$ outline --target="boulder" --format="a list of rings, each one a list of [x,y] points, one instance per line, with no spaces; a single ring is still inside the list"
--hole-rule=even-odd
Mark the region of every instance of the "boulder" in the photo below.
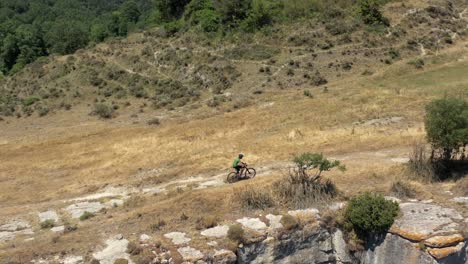
[[[270,214],[266,215],[266,217],[269,221],[269,229],[275,230],[273,229],[279,229],[283,227],[282,223],[281,225],[281,220],[283,216],[281,215],[275,215]]]
[[[466,254],[466,249],[464,253],[462,252],[465,247],[465,243],[459,243],[458,245],[450,247],[440,248],[431,248],[427,250],[430,255],[439,260],[446,258],[453,254],[456,255],[458,254],[456,253],[460,253],[464,254],[464,257],[460,258],[458,258],[457,262],[450,262],[453,263],[462,263],[463,259],[465,262],[463,263],[467,263],[468,261]]]
[[[449,208],[445,208],[437,205],[421,203],[402,203],[400,206],[402,217],[398,218],[390,229],[390,232],[403,237],[409,240],[419,242],[437,234],[450,233],[456,232],[460,227],[457,221],[463,220],[463,218],[456,210]]]
[[[222,264],[232,264],[236,263],[237,259],[237,257],[235,253],[231,251],[222,249],[220,250],[216,250],[213,255],[212,257],[213,263]]]
[[[201,236],[202,235],[206,237],[221,238],[222,238],[226,237],[229,229],[229,226],[225,225],[220,225],[222,226],[218,226],[211,228],[207,229],[201,232]]]
[[[53,210],[49,210],[44,212],[38,213],[39,220],[40,222],[44,222],[48,220],[50,220],[54,222],[58,222],[59,220],[58,214]]]
[[[202,259],[204,256],[202,252],[196,249],[189,247],[182,247],[177,250],[182,257],[184,261],[193,262],[195,262]]]
[[[258,218],[252,218],[244,217],[246,218],[239,219],[236,221],[246,228],[251,229],[257,231],[261,231],[266,229],[267,227],[267,225]]]
[[[173,244],[178,245],[184,244],[190,242],[191,240],[190,238],[186,237],[186,234],[181,232],[173,232],[165,234],[163,236],[171,240]]]
[[[462,235],[458,234],[452,234],[454,235],[440,236],[436,236],[426,239],[424,242],[425,245],[431,247],[436,248],[440,248],[453,246],[458,244],[459,243],[464,241],[464,237]]]
[[[113,238],[106,241],[106,247],[102,250],[93,254],[93,257],[98,260],[100,264],[114,264],[115,261],[119,259],[126,259],[129,264],[133,264],[128,253],[126,253],[129,242],[128,240],[124,239]]]

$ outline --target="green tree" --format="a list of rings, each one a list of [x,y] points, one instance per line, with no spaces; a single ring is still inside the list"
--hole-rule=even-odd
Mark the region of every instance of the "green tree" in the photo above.
[[[127,1],[121,6],[120,10],[122,18],[128,22],[131,22],[136,23],[141,15],[141,13],[136,2],[131,0],[132,1]]]
[[[435,100],[426,106],[426,111],[425,124],[428,140],[432,145],[434,149],[442,152],[442,158],[445,160],[450,160],[454,154],[456,154],[468,145],[468,104],[465,100],[459,99],[451,98],[449,99],[443,99]]]
[[[364,23],[368,25],[380,25],[389,26],[389,20],[383,16],[383,15],[380,10],[380,5],[381,7],[382,1],[380,0],[359,0],[358,5],[358,11],[361,18]]]
[[[73,21],[59,20],[54,23],[51,28],[46,34],[47,38],[47,42],[52,52],[62,54],[66,54],[71,53],[81,48],[83,48],[87,45],[89,38],[89,33],[86,29],[84,24],[79,21]]]
[[[261,28],[268,25],[272,24],[273,20],[273,17],[271,11],[267,5],[263,0],[256,0],[258,1],[254,1],[251,11],[249,13],[248,17],[242,22],[241,26],[245,31],[252,32]]]
[[[345,171],[347,167],[343,166],[339,160],[332,161],[328,160],[323,154],[319,153],[312,153],[308,152],[294,157],[293,161],[295,164],[299,174],[303,175],[305,177],[310,178],[311,176],[313,182],[321,177],[322,172],[329,171],[334,168],[338,168],[341,171]],[[311,170],[314,173],[310,174]]]
[[[381,194],[365,193],[354,197],[349,202],[345,214],[345,221],[346,227],[354,229],[360,237],[364,237],[370,234],[378,234],[386,232],[390,228],[398,214],[399,210],[399,206],[398,203],[391,201],[387,201]]]
[[[156,8],[160,11],[161,17],[163,20],[167,21],[171,21],[171,20],[180,18],[184,12],[185,6],[191,1],[189,0],[158,0],[156,3]]]
[[[247,17],[252,4],[252,0],[213,0],[213,4],[216,10],[220,13],[221,17],[222,23],[229,27],[233,27],[235,26]]]

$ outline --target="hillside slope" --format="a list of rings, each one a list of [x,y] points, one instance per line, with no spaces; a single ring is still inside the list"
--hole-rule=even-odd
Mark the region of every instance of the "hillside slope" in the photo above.
[[[465,219],[468,215],[466,205],[455,202],[453,197],[466,196],[466,177],[456,181],[427,183],[408,178],[405,165],[414,143],[424,141],[424,107],[431,100],[445,96],[468,98],[468,54],[466,1],[411,1],[411,3],[392,2],[385,6],[385,13],[393,26],[386,32],[373,32],[360,28],[347,33],[332,33],[330,26],[314,20],[274,27],[267,34],[237,35],[229,39],[219,39],[189,32],[169,37],[160,29],[131,35],[128,39],[116,39],[68,56],[52,57],[33,63],[17,74],[2,81],[0,108],[2,115],[0,121],[0,225],[25,221],[30,227],[0,232],[0,263],[28,263],[32,260],[62,261],[65,256],[84,256],[87,262],[119,233],[138,244],[140,234],[150,234],[155,244],[172,251],[175,264],[181,260],[174,245],[164,234],[177,231],[199,237],[200,229],[219,223],[230,223],[241,217],[287,211],[284,207],[252,211],[244,209],[238,199],[244,189],[268,187],[287,173],[292,155],[307,151],[320,152],[342,161],[348,168],[345,173],[331,171],[324,177],[333,181],[340,192],[337,202],[363,191],[372,191],[394,196],[391,187],[395,182],[404,181],[412,188],[413,199],[428,200],[440,205],[457,209]],[[247,162],[258,169],[259,175],[255,180],[228,185],[224,181],[232,160],[240,152],[245,153]],[[57,225],[71,227],[64,232],[52,232],[37,215],[50,210],[58,213]],[[73,216],[73,208],[82,202],[88,202],[83,210],[97,209],[94,217],[82,221]],[[116,107],[111,119],[90,115],[99,104]],[[198,238],[189,243],[200,250],[212,249],[207,240]],[[310,205],[322,209],[335,200]],[[230,246],[221,243],[219,249]]]

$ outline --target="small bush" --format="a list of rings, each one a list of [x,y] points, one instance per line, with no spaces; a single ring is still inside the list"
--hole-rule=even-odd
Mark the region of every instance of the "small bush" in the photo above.
[[[101,118],[103,118],[107,119],[112,118],[114,113],[114,109],[111,107],[105,104],[96,104],[94,108],[93,114],[97,115]]]
[[[146,123],[149,125],[157,126],[160,125],[160,120],[157,118],[153,118]]]
[[[49,229],[54,227],[55,225],[55,221],[50,219],[46,220],[40,223],[41,228],[44,229]]]
[[[242,189],[235,190],[234,193],[233,199],[237,202],[241,204],[243,208],[250,209],[259,209],[263,210],[267,208],[273,207],[275,204],[274,200],[269,189],[264,187],[260,188],[255,188],[252,186],[248,186]]]
[[[235,224],[230,226],[228,232],[227,236],[229,239],[238,243],[242,243],[244,240],[245,233],[241,225],[239,224]]]
[[[294,217],[288,214],[282,217],[280,222],[283,226],[284,229],[289,231],[292,230],[296,229],[299,225],[299,224],[298,220]]]
[[[396,196],[400,198],[415,198],[416,194],[416,192],[412,186],[407,182],[399,180],[396,180],[392,185],[390,189],[390,192]]]
[[[354,197],[350,200],[345,213],[345,224],[355,230],[358,235],[362,237],[371,234],[378,234],[386,232],[390,228],[398,214],[399,210],[399,206],[398,203],[391,201],[387,201],[382,195],[370,193],[365,193]]]
[[[131,255],[136,256],[134,255],[139,255],[141,253],[142,249],[137,243],[133,242],[129,242],[127,248],[127,253],[129,253]]]
[[[424,67],[425,63],[423,59],[422,58],[418,58],[418,59],[413,60],[407,63],[411,65],[412,65],[416,68],[418,69],[422,69]]]
[[[40,101],[40,98],[36,96],[30,96],[23,100],[23,105],[26,106],[30,106],[39,101]]]
[[[209,216],[205,216],[201,217],[197,220],[196,227],[199,230],[206,229],[214,227],[218,225],[219,219],[217,216],[211,215],[207,215]]]
[[[310,90],[304,90],[303,95],[304,93],[304,96],[311,98],[313,98],[314,97],[312,93],[311,94]]]
[[[319,73],[321,72],[316,71],[314,75],[311,79],[311,83],[315,86],[319,86],[327,84],[329,82]]]
[[[407,166],[408,170],[412,177],[419,180],[420,179],[430,182],[437,180],[437,174],[436,176],[434,165],[427,154],[426,146],[422,143],[415,143]]]
[[[150,225],[150,229],[155,232],[161,230],[166,224],[165,220],[161,219],[160,219],[155,223]]]
[[[88,220],[89,219],[95,216],[96,215],[90,212],[85,211],[80,217],[79,219],[82,221]]]

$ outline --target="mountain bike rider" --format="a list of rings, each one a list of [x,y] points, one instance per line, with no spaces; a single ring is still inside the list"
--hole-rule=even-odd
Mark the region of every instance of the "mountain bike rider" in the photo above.
[[[239,177],[240,175],[241,170],[245,168],[246,167],[246,163],[242,162],[241,161],[244,156],[244,154],[240,153],[237,158],[234,160],[233,164],[233,168],[236,169],[237,176]]]

